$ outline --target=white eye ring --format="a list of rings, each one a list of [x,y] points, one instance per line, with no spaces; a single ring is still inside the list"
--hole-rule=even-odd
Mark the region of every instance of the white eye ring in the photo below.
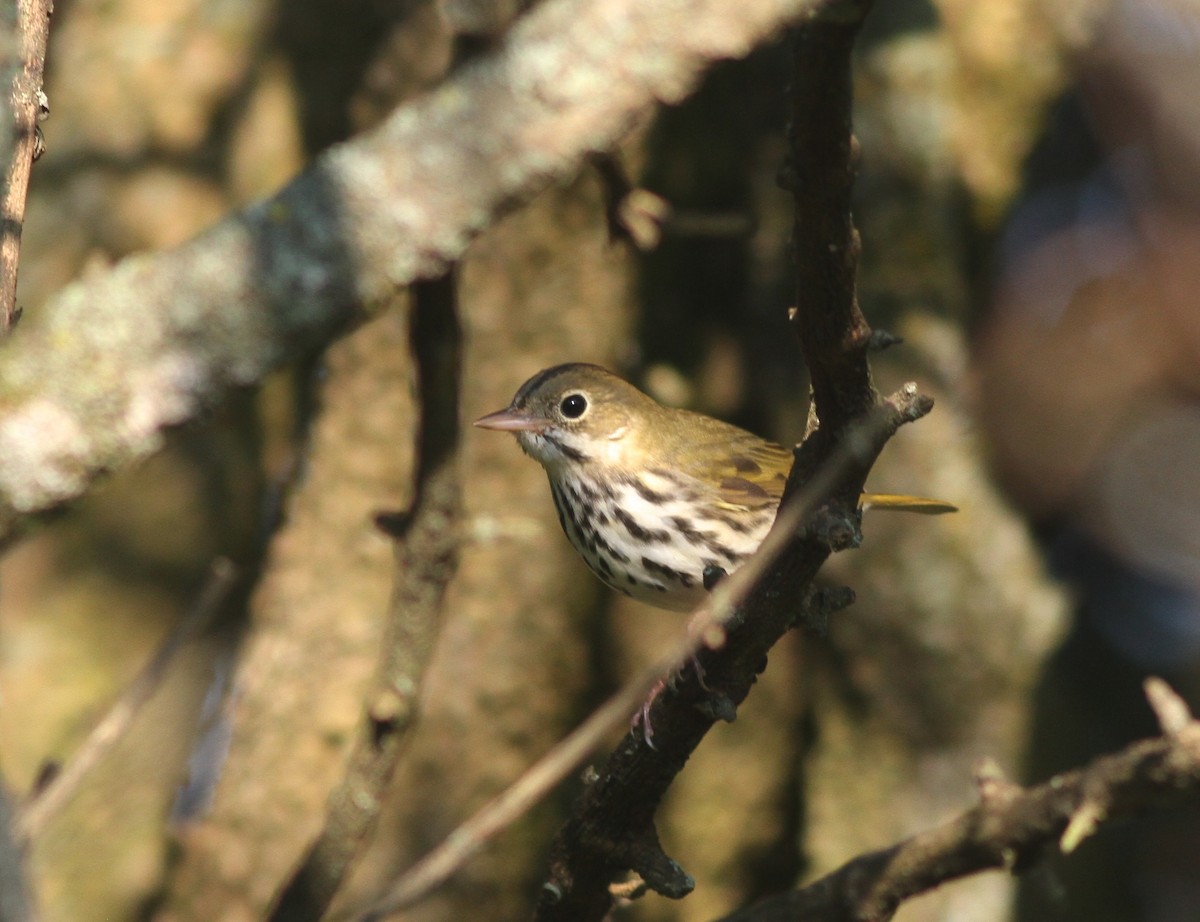
[[[569,420],[579,420],[589,411],[589,404],[585,395],[574,391],[564,397],[560,402],[558,410],[563,418]]]

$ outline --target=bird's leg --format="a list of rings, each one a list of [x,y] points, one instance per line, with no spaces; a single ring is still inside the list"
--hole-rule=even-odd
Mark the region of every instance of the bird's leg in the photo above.
[[[665,680],[659,680],[652,688],[646,699],[631,720],[630,728],[631,732],[636,732],[640,727],[642,731],[642,737],[647,746],[652,749],[657,749],[653,742],[654,731],[650,718],[650,710],[654,702],[665,686]]]
[[[651,749],[655,748],[653,741],[654,732],[650,717],[650,711],[655,701],[664,690],[670,688],[673,692],[683,675],[686,665],[672,667],[666,676],[655,683],[641,707],[631,720],[631,730],[636,731],[640,726],[644,740]],[[705,671],[694,651],[690,656],[690,662],[695,671],[698,683],[706,691],[710,690],[704,682]],[[689,635],[693,629],[693,625],[690,621],[688,627]]]
[[[653,729],[650,717],[650,710],[657,697],[666,688],[675,689],[684,672],[686,664],[673,668],[665,678],[656,683],[641,707],[631,720],[631,730],[642,728],[643,738],[650,748],[655,748],[653,742]],[[704,714],[730,722],[736,717],[736,710],[724,695],[714,691],[705,682],[706,672],[699,659],[695,643],[689,645],[693,651],[689,655],[690,663],[696,675],[699,686],[714,699],[698,705]],[[724,568],[717,566],[707,566],[703,572],[702,579],[705,590],[710,592],[727,574]],[[695,641],[696,635],[708,629],[707,618],[690,618],[687,627],[689,639]]]

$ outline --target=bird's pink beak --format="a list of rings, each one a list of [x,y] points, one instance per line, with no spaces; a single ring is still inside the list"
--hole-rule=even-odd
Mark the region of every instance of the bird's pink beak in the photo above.
[[[474,422],[475,426],[487,429],[516,432],[525,431],[539,432],[547,427],[546,421],[517,412],[507,408],[481,417]]]

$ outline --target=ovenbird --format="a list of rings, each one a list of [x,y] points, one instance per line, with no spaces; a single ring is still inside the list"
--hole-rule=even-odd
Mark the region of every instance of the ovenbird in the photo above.
[[[476,420],[475,426],[514,433],[522,449],[545,468],[563,532],[593,572],[609,586],[654,606],[685,611],[696,607],[705,592],[706,574],[730,573],[761,544],[775,517],[792,461],[791,451],[739,428],[699,413],[665,407],[624,380],[596,365],[573,363],[542,370],[523,384],[508,407]],[[940,501],[907,496],[862,494],[861,505],[931,513],[952,512],[956,507]]]

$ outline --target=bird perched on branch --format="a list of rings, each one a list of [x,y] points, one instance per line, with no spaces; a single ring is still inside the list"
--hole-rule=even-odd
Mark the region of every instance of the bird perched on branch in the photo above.
[[[695,412],[665,407],[614,374],[596,365],[573,363],[542,370],[523,384],[508,407],[476,420],[475,426],[514,433],[522,449],[546,469],[562,530],[593,572],[610,587],[657,607],[686,611],[699,604],[713,576],[734,571],[763,541],[775,517],[792,461],[791,451],[727,423]],[[860,505],[937,514],[956,510],[950,503],[910,496],[863,494]]]

